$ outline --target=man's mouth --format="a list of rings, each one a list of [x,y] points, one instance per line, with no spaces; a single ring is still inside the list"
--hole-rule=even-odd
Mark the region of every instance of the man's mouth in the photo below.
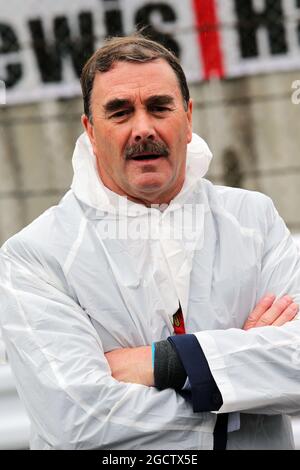
[[[147,161],[154,160],[158,159],[162,157],[163,156],[159,154],[143,153],[142,154],[134,155],[131,158],[130,156],[130,160],[139,161]]]

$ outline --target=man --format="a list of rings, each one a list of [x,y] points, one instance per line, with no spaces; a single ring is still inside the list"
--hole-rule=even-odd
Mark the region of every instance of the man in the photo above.
[[[85,113],[82,119],[86,134],[79,138],[73,155],[74,175],[72,187],[57,207],[52,208],[4,245],[0,258],[1,296],[1,321],[8,352],[20,395],[26,405],[32,424],[31,447],[41,449],[202,449],[225,448],[228,433],[227,448],[293,448],[290,424],[281,415],[300,411],[299,321],[294,321],[300,298],[300,258],[288,232],[268,197],[237,189],[215,187],[203,178],[211,156],[206,144],[192,133],[192,106],[184,74],[176,58],[160,45],[138,36],[110,39],[86,64],[81,78]]]

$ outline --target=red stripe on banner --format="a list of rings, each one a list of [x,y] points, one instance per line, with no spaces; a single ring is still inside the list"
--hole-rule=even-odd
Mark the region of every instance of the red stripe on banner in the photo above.
[[[216,0],[193,0],[194,8],[196,19],[196,23],[201,54],[201,58],[203,62],[204,74],[204,78],[208,79],[211,77],[224,77],[224,69],[222,53],[221,49],[220,36],[218,29],[219,26],[218,21],[216,5]]]

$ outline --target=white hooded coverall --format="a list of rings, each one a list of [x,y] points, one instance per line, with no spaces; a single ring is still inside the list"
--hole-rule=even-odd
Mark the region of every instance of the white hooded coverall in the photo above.
[[[223,404],[219,412],[241,412],[240,429],[229,433],[227,449],[272,449],[293,448],[293,441],[289,421],[281,415],[297,413],[300,409],[300,323],[297,319],[280,327],[271,326],[242,331],[244,322],[260,298],[268,292],[281,296],[287,293],[300,303],[300,256],[285,225],[268,197],[255,192],[215,186],[203,178],[212,155],[206,145],[196,134],[188,148],[186,181],[181,191],[164,211],[127,201],[104,187],[97,174],[94,156],[87,137],[84,133],[77,142],[73,157],[74,177],[71,189],[58,205],[49,209],[31,224],[5,243],[0,254],[0,320],[11,366],[16,378],[18,391],[27,409],[32,425],[31,449],[211,449],[216,413],[205,412],[193,413],[191,405],[172,389],[160,391],[153,387],[119,382],[113,378],[104,353],[117,348],[150,345],[173,334],[172,316],[181,303],[187,333],[195,333],[223,398]],[[182,236],[173,236],[173,232],[184,228]],[[135,237],[138,230],[147,236]],[[115,236],[116,226],[122,233]]]

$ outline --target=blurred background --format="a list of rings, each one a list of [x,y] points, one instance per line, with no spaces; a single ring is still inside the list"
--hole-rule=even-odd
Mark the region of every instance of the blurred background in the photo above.
[[[0,114],[0,244],[58,201],[71,184],[72,176],[71,158],[75,142],[82,131],[80,119],[83,110],[79,82],[82,65],[107,36],[130,34],[138,27],[146,26],[145,34],[169,47],[180,59],[187,76],[194,104],[194,130],[207,141],[214,155],[208,177],[214,183],[241,187],[262,192],[270,196],[295,237],[300,233],[300,155],[300,0],[71,0],[11,0],[7,2],[0,0]],[[28,420],[16,395],[4,348],[0,342],[0,428],[0,448],[26,448],[28,444]],[[295,426],[296,439],[300,447],[300,429]]]

